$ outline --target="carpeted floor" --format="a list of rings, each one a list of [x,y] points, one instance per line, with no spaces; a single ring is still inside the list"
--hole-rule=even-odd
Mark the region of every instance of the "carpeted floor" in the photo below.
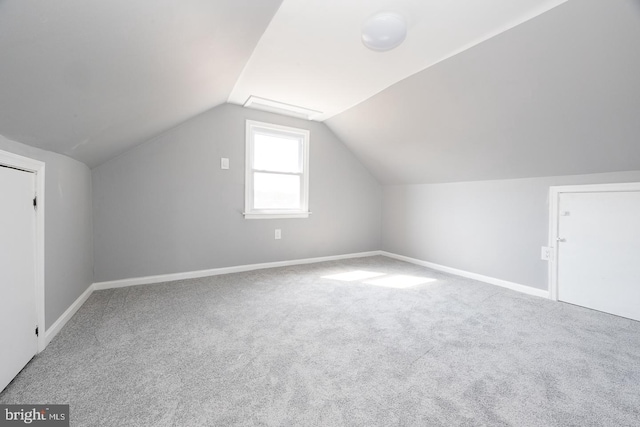
[[[358,259],[265,270],[169,283],[95,292],[42,354],[36,356],[0,396],[0,403],[70,403],[72,426],[491,426],[640,426],[640,323],[565,304],[534,297],[382,257]],[[344,281],[366,275],[385,274],[362,280]],[[436,280],[418,284],[418,278]]]

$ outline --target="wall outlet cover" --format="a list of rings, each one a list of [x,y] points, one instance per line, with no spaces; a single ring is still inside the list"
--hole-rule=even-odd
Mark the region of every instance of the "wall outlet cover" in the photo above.
[[[550,261],[552,257],[552,248],[548,247],[541,247],[541,260],[548,261]]]

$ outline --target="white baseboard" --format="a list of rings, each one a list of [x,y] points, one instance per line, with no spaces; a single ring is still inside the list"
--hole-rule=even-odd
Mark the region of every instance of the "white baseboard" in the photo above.
[[[381,251],[371,251],[358,253],[293,260],[226,267],[188,272],[167,274],[101,282],[97,282],[93,285],[95,290],[101,290],[147,284],[153,284],[188,279],[205,277],[263,269],[314,263],[353,258],[381,255]]]
[[[380,251],[380,254],[392,258],[415,264],[459,276],[472,279],[491,284],[526,294],[549,299],[550,296],[548,291],[535,288],[528,286],[491,277],[465,271],[413,258],[384,251]]]
[[[50,327],[46,329],[44,336],[44,347],[40,348],[40,352],[45,348],[86,301],[94,291],[94,285],[90,285],[72,304]]]

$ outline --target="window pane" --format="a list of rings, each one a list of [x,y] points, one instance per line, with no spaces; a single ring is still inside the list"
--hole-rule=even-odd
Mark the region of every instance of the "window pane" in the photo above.
[[[278,172],[289,172],[298,173],[303,171],[300,162],[300,156],[301,142],[298,138],[277,137],[277,136],[254,133],[254,169]]]
[[[300,176],[294,175],[286,175],[266,173],[254,173],[254,209],[301,209],[300,190]]]

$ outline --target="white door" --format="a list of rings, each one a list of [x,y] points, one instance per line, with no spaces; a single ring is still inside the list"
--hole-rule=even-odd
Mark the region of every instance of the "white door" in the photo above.
[[[37,321],[35,283],[35,213],[33,205],[35,174],[0,166],[0,379],[0,392],[12,380],[37,352],[37,340],[35,329]]]
[[[558,231],[558,299],[570,303],[640,321],[640,191],[611,192],[560,193]]]

